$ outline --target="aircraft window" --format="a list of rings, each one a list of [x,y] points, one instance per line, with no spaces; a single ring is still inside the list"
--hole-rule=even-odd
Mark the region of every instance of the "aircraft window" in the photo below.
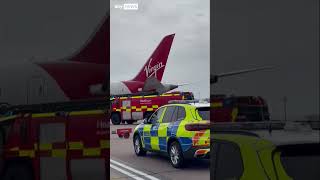
[[[174,119],[172,118],[175,111],[175,107],[174,106],[170,106],[166,108],[165,114],[162,120],[162,123],[166,123],[174,121]]]

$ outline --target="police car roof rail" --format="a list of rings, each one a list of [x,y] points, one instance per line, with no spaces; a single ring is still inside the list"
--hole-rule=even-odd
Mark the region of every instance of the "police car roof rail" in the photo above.
[[[211,130],[215,131],[232,130],[263,130],[270,129],[274,130],[279,129],[283,129],[285,125],[285,123],[281,121],[262,121],[260,122],[230,122],[216,123],[212,123]]]
[[[315,130],[320,128],[319,127],[320,121],[313,122],[305,121],[286,121],[288,122],[272,120],[274,121],[249,122],[232,122],[212,123],[211,126],[211,130],[214,131],[220,131],[241,130],[268,130],[271,132],[272,130],[276,130],[297,131],[309,131],[313,129]]]
[[[258,138],[261,137],[257,134],[253,132],[242,130],[214,130],[216,131],[211,131],[212,134],[231,134],[244,135],[258,137]]]

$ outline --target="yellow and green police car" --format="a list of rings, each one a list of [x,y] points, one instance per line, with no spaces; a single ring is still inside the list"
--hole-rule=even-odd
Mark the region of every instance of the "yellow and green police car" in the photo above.
[[[173,167],[178,168],[184,166],[186,159],[197,158],[205,158],[209,159],[210,151],[210,130],[209,125],[210,103],[184,103],[180,102],[179,104],[169,104],[161,107],[151,115],[149,119],[145,119],[143,123],[139,124],[134,130],[133,141],[134,148],[136,155],[141,156],[146,155],[147,151],[160,152],[165,153],[170,156],[170,161]]]
[[[211,178],[217,180],[233,179],[246,180],[256,179],[259,180],[297,180],[301,179],[316,180],[320,180],[320,170],[319,172],[320,156],[319,131],[312,130],[308,132],[281,130],[280,129],[270,131],[262,130],[248,131],[231,129],[229,125],[229,130],[216,130],[212,129],[211,140]]]

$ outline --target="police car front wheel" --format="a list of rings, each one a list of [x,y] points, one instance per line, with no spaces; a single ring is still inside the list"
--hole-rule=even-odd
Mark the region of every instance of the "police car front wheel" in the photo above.
[[[178,142],[174,142],[170,144],[169,154],[170,156],[170,161],[173,167],[178,168],[183,167],[184,163],[184,159],[182,151],[179,143]]]
[[[146,155],[146,151],[143,149],[140,137],[138,136],[140,135],[136,135],[135,137],[134,135],[134,142],[133,140],[134,145],[134,149],[137,156],[142,156]]]

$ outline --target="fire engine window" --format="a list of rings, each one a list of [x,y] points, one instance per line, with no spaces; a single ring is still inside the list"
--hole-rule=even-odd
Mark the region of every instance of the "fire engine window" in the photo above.
[[[186,114],[184,107],[179,107],[181,106],[177,107],[177,121],[183,120],[185,118]]]
[[[238,179],[242,176],[243,170],[243,165],[241,155],[239,148],[237,145],[228,142],[224,142],[219,145],[218,155],[217,153],[216,159],[214,179],[220,180],[221,179]]]
[[[41,157],[40,160],[40,175],[41,180],[65,180],[67,179],[66,174],[66,160],[63,158],[45,157]]]
[[[106,174],[105,169],[106,169],[105,165],[105,161],[102,159],[78,159],[76,160],[71,160],[70,164],[71,174],[73,179],[78,180],[86,180],[90,179],[91,180],[105,180],[105,176]]]
[[[40,124],[40,143],[47,143],[60,142],[64,142],[65,140],[65,124],[63,123],[49,123],[47,124]]]
[[[122,101],[122,106],[125,107],[130,107],[131,105],[131,101],[127,100],[126,101]]]
[[[28,138],[27,125],[27,121],[21,121],[20,128],[20,139],[21,143],[27,143]]]
[[[168,107],[167,107],[163,118],[162,121],[162,123],[167,123],[172,122],[175,120],[172,118],[175,110],[175,107],[174,106],[170,106]]]

